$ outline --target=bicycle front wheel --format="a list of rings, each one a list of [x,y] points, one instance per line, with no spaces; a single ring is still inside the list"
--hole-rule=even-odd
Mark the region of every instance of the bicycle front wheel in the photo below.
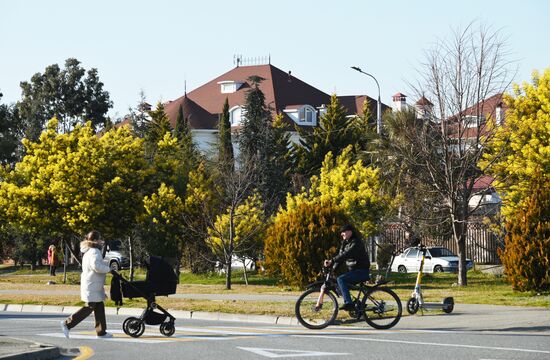
[[[362,307],[365,312],[365,320],[370,326],[376,329],[388,329],[396,325],[399,321],[402,315],[402,305],[398,296],[391,290],[387,288],[376,288],[367,292],[362,301]]]
[[[330,291],[325,291],[321,307],[317,305],[321,292],[320,288],[314,288],[308,290],[301,294],[296,303],[295,308],[295,314],[299,322],[308,329],[323,329],[332,323],[336,318],[338,311],[338,306],[336,298]]]

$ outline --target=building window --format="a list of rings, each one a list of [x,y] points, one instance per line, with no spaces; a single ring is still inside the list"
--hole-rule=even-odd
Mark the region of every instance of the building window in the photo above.
[[[467,115],[462,118],[463,123],[463,127],[464,126],[468,128],[476,128],[485,123],[485,117],[483,116],[478,117],[476,116],[471,115]]]
[[[240,125],[242,120],[243,114],[243,110],[240,106],[236,106],[229,110],[231,127],[232,126],[236,126]]]
[[[235,92],[241,87],[243,83],[241,82],[234,81],[230,80],[231,81],[221,81],[217,83],[220,84],[220,89],[222,94],[234,93]]]
[[[299,114],[299,121],[302,122],[309,123],[313,123],[315,120],[315,111],[308,107],[304,107],[300,109]]]
[[[235,92],[235,84],[221,84],[221,93],[231,93]]]

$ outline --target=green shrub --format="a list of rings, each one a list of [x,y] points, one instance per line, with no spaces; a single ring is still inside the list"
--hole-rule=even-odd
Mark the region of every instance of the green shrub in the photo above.
[[[340,243],[338,231],[339,227],[348,222],[343,212],[331,206],[318,203],[302,203],[291,210],[282,212],[277,215],[273,224],[268,230],[264,250],[266,271],[271,275],[279,276],[287,283],[294,286],[303,286],[316,280],[322,268],[322,261],[331,257],[337,252]]]
[[[550,289],[550,225],[549,221],[550,203],[550,183],[548,176],[542,176],[539,183],[535,185],[527,207],[518,210],[514,217],[509,219],[506,225],[505,247],[503,251],[498,251],[504,267],[504,271],[507,281],[511,283],[513,288],[520,291],[538,291]]]

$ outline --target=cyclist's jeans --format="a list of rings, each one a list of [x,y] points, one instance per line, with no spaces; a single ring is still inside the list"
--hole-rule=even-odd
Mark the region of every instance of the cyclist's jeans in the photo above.
[[[337,279],[337,282],[342,294],[345,304],[351,304],[352,301],[348,287],[348,285],[358,283],[369,279],[370,269],[355,269],[357,270],[352,270],[339,276]]]

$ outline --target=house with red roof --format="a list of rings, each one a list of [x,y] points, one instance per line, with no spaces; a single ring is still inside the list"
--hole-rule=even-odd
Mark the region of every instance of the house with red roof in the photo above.
[[[487,124],[488,119],[493,119],[494,123],[499,126],[503,123],[507,107],[503,102],[503,93],[498,93],[470,107],[459,113],[449,117],[447,120],[451,125],[450,129],[455,132],[449,134],[451,138],[462,139],[462,147],[472,146],[477,143],[476,139],[479,136],[489,135]],[[502,200],[492,185],[494,180],[491,176],[483,175],[475,180],[473,187],[473,195],[469,202],[469,206],[474,210],[474,214],[483,215],[495,213],[499,208]],[[417,118],[432,121],[439,124],[441,120],[434,115],[434,104],[423,96],[411,106],[406,101],[407,96],[399,92],[392,96],[394,112],[407,109],[414,110]]]
[[[326,111],[326,107],[330,102],[330,95],[318,89],[296,77],[289,71],[284,71],[270,64],[238,66],[191,91],[185,93],[180,97],[165,104],[165,111],[174,127],[180,106],[184,114],[188,118],[196,143],[203,152],[210,153],[216,148],[218,123],[226,97],[228,99],[231,125],[234,131],[238,131],[242,123],[246,92],[253,86],[248,79],[252,76],[258,76],[264,79],[259,86],[260,90],[264,93],[266,106],[271,110],[273,115],[283,114],[283,121],[287,123],[292,141],[298,141],[298,136],[294,127],[309,128],[318,126],[320,116]],[[364,101],[368,99],[372,114],[376,113],[377,101],[365,95],[338,96],[341,103],[347,110],[349,116],[354,116],[361,113]],[[382,110],[388,110],[389,106],[382,104]]]

